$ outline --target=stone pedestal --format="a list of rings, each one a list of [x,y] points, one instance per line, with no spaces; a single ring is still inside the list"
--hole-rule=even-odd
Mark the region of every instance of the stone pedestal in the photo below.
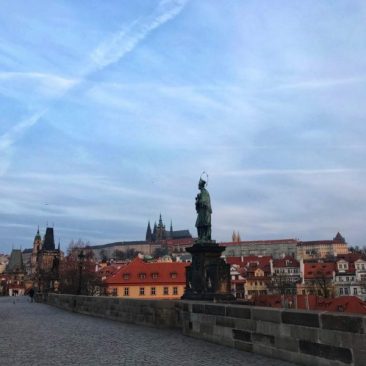
[[[192,265],[186,268],[186,289],[182,299],[190,300],[223,301],[231,301],[235,299],[231,293],[230,278],[230,267],[221,257],[222,252],[226,249],[216,244],[215,241],[208,241],[206,242],[196,242],[192,247],[186,248],[187,252],[191,253],[192,257]]]

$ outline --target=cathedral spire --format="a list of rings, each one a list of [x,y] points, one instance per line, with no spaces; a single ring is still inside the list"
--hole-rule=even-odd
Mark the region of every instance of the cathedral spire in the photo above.
[[[150,223],[150,221],[148,221],[148,224],[146,232],[146,240],[147,242],[151,242],[152,240],[152,233]]]

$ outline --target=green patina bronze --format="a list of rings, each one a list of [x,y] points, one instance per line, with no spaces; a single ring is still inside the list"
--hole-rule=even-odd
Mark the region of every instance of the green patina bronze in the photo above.
[[[197,215],[197,218],[195,226],[197,227],[198,237],[198,242],[204,242],[211,241],[211,217],[212,211],[209,192],[205,189],[206,182],[201,178],[199,182],[198,187],[201,192],[197,194],[195,203]]]

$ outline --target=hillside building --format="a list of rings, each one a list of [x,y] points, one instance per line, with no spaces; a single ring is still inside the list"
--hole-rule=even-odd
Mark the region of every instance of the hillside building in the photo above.
[[[145,262],[137,256],[133,261],[124,266],[109,276],[104,281],[108,294],[115,296],[128,298],[151,299],[178,299],[183,295],[186,283],[185,274],[185,269],[188,263],[168,262]]]

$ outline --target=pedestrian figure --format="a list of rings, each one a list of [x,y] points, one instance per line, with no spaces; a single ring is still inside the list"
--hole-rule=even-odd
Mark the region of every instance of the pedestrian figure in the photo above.
[[[34,293],[34,289],[32,287],[29,291],[29,295],[31,303],[33,302]]]

